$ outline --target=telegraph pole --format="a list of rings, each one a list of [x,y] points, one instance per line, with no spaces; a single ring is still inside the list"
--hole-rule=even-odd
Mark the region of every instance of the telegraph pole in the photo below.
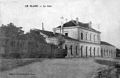
[[[42,30],[44,30],[44,23],[42,21]]]
[[[62,15],[61,20],[61,22],[60,33],[63,34],[63,25],[64,21],[63,23],[64,17]]]

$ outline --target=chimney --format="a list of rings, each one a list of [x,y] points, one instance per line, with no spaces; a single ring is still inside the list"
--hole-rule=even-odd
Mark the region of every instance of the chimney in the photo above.
[[[90,21],[88,25],[89,25],[89,28],[93,27],[92,26],[92,22]]]
[[[63,34],[63,22],[64,24],[63,20],[64,22],[64,17],[62,15],[61,20],[61,26],[60,31],[61,29],[61,34]]]
[[[57,33],[56,32],[55,28],[53,28],[53,34]]]
[[[79,19],[80,18],[76,17],[76,24],[79,25]]]

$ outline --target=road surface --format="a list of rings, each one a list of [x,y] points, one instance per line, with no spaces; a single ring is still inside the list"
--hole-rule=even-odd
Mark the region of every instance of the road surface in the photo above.
[[[49,59],[45,60],[42,62],[37,62],[21,67],[19,67],[15,69],[7,71],[1,72],[0,73],[0,78],[92,78],[93,74],[97,71],[98,68],[104,67],[106,66],[95,63],[93,59],[91,58],[86,59],[80,58],[76,58],[72,59]]]

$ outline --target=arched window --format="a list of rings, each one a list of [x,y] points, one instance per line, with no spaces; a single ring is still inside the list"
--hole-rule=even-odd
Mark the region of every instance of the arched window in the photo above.
[[[87,39],[88,33],[86,33],[86,41]]]
[[[101,57],[103,57],[103,49],[101,47]]]
[[[94,57],[95,55],[95,46],[94,48]]]
[[[81,40],[83,40],[83,33],[81,33]]]
[[[98,56],[100,56],[99,49],[98,47],[97,50]]]
[[[111,53],[109,49],[109,56],[111,56]]]
[[[95,41],[95,34],[94,36],[94,43]]]
[[[92,40],[91,37],[92,39],[92,34],[90,32],[90,41]]]
[[[71,54],[72,55],[73,55],[72,50],[72,45],[70,46]]]
[[[92,48],[90,46],[90,56],[91,58],[92,54],[91,51],[92,53]]]
[[[83,46],[81,46],[81,58],[83,55]]]
[[[86,45],[86,58],[87,56],[87,51],[88,47]]]
[[[106,50],[107,56],[109,56],[108,53],[108,49]]]
[[[112,49],[111,51],[111,58],[112,56]]]
[[[76,45],[76,55],[78,55],[77,49],[78,49]]]
[[[105,52],[106,52],[104,48],[104,56],[106,56]]]

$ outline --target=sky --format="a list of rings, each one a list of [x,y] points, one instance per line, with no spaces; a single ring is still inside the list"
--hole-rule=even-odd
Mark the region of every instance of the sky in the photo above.
[[[65,22],[75,18],[78,17],[80,22],[87,23],[91,21],[92,21],[92,27],[100,31],[101,33],[101,40],[104,41],[108,42],[114,45],[118,48],[120,48],[120,14],[120,9],[119,4],[120,6],[120,0],[0,0],[0,24],[5,24],[5,25],[11,22],[15,24],[17,26],[21,26],[25,32],[29,31],[31,29],[36,28],[41,29],[42,27],[42,21],[44,24],[45,31],[46,30],[52,31],[52,28],[59,26],[63,20],[59,19],[63,16],[65,20],[63,21]],[[40,7],[25,7],[25,5],[37,5]],[[42,6],[47,6],[48,5],[51,7],[44,7]]]

